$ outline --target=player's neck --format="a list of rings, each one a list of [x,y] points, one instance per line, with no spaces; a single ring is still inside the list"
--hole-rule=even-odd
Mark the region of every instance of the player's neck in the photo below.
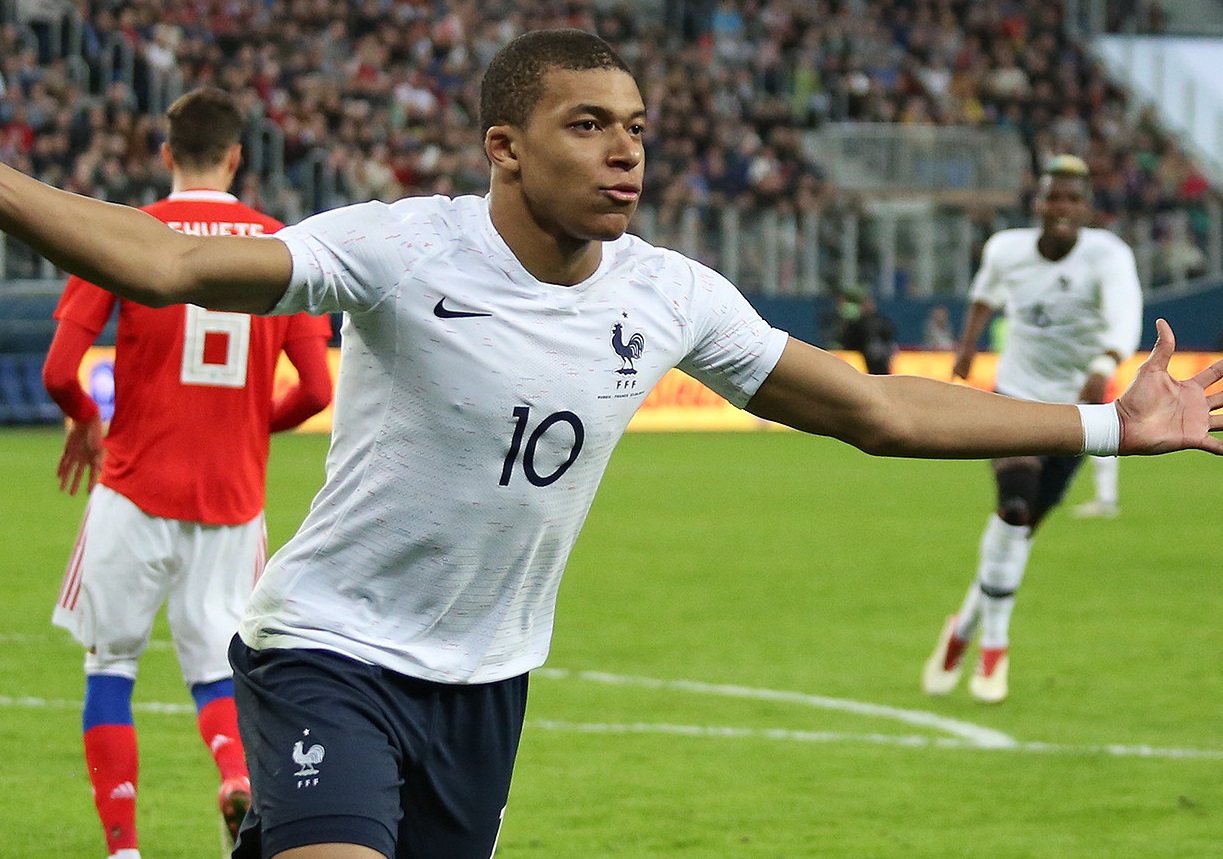
[[[493,193],[490,203],[490,216],[494,227],[526,271],[539,281],[566,286],[578,284],[593,275],[602,260],[602,241],[582,240],[555,234],[541,225],[518,195]]]
[[[1078,235],[1077,231],[1071,239],[1065,239],[1043,234],[1038,239],[1037,248],[1042,257],[1054,262],[1059,261],[1068,255],[1077,243]]]
[[[175,171],[172,175],[172,193],[179,193],[190,191],[210,191],[227,193],[233,181],[233,175],[227,170],[193,172]]]

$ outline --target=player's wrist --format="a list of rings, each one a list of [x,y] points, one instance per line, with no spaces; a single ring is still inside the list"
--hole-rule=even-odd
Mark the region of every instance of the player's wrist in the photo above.
[[[1115,401],[1105,404],[1077,404],[1083,433],[1083,445],[1081,453],[1100,456],[1115,456],[1119,450],[1121,431],[1120,419]]]
[[[96,423],[101,424],[101,413],[99,408],[93,400],[86,396],[68,415],[74,426],[85,429],[91,424]]]

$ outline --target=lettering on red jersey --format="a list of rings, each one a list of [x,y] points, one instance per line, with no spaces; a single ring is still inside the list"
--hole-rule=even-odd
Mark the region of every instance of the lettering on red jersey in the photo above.
[[[200,221],[170,221],[164,222],[170,227],[183,234],[201,236],[261,236],[266,234],[262,224],[241,222]]]

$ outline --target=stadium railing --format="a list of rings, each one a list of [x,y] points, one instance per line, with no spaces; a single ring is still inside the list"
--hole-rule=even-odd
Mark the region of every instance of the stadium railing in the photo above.
[[[674,210],[643,203],[631,230],[651,242],[672,247],[717,269],[748,294],[810,296],[869,290],[883,299],[966,295],[984,238],[1001,228],[1029,224],[1029,219],[1015,206],[996,208],[964,205],[930,195],[906,197],[851,197],[821,209],[791,213],[775,207],[693,205]],[[1141,280],[1148,291],[1183,290],[1198,278],[1223,279],[1223,206],[1213,197],[1197,208],[1181,207],[1148,216],[1123,218],[1111,226],[1134,247]],[[320,148],[304,160],[298,192],[281,196],[286,202],[275,214],[291,223],[312,212],[350,203],[342,183]],[[11,237],[0,235],[0,279],[63,279],[54,266]],[[270,177],[267,187],[278,187]]]
[[[895,197],[933,196],[946,201],[1010,203],[1024,180],[1032,157],[1017,131],[1000,127],[986,127],[892,124],[873,122],[830,122],[803,134],[803,149],[809,160],[825,167],[838,188]]]

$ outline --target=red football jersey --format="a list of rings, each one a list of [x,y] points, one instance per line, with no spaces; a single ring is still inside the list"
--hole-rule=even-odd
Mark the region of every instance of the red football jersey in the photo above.
[[[212,311],[188,304],[155,309],[121,299],[75,276],[68,281],[54,315],[57,320],[70,320],[97,334],[103,330],[117,301],[119,314],[115,353],[115,410],[106,439],[106,455],[100,481],[153,516],[229,526],[249,521],[263,511],[275,366],[285,343],[296,338],[330,336],[329,319],[305,315],[260,317],[240,313]],[[258,235],[275,233],[282,224],[240,203],[231,195],[213,191],[185,191],[142,209],[180,232],[199,235]]]

